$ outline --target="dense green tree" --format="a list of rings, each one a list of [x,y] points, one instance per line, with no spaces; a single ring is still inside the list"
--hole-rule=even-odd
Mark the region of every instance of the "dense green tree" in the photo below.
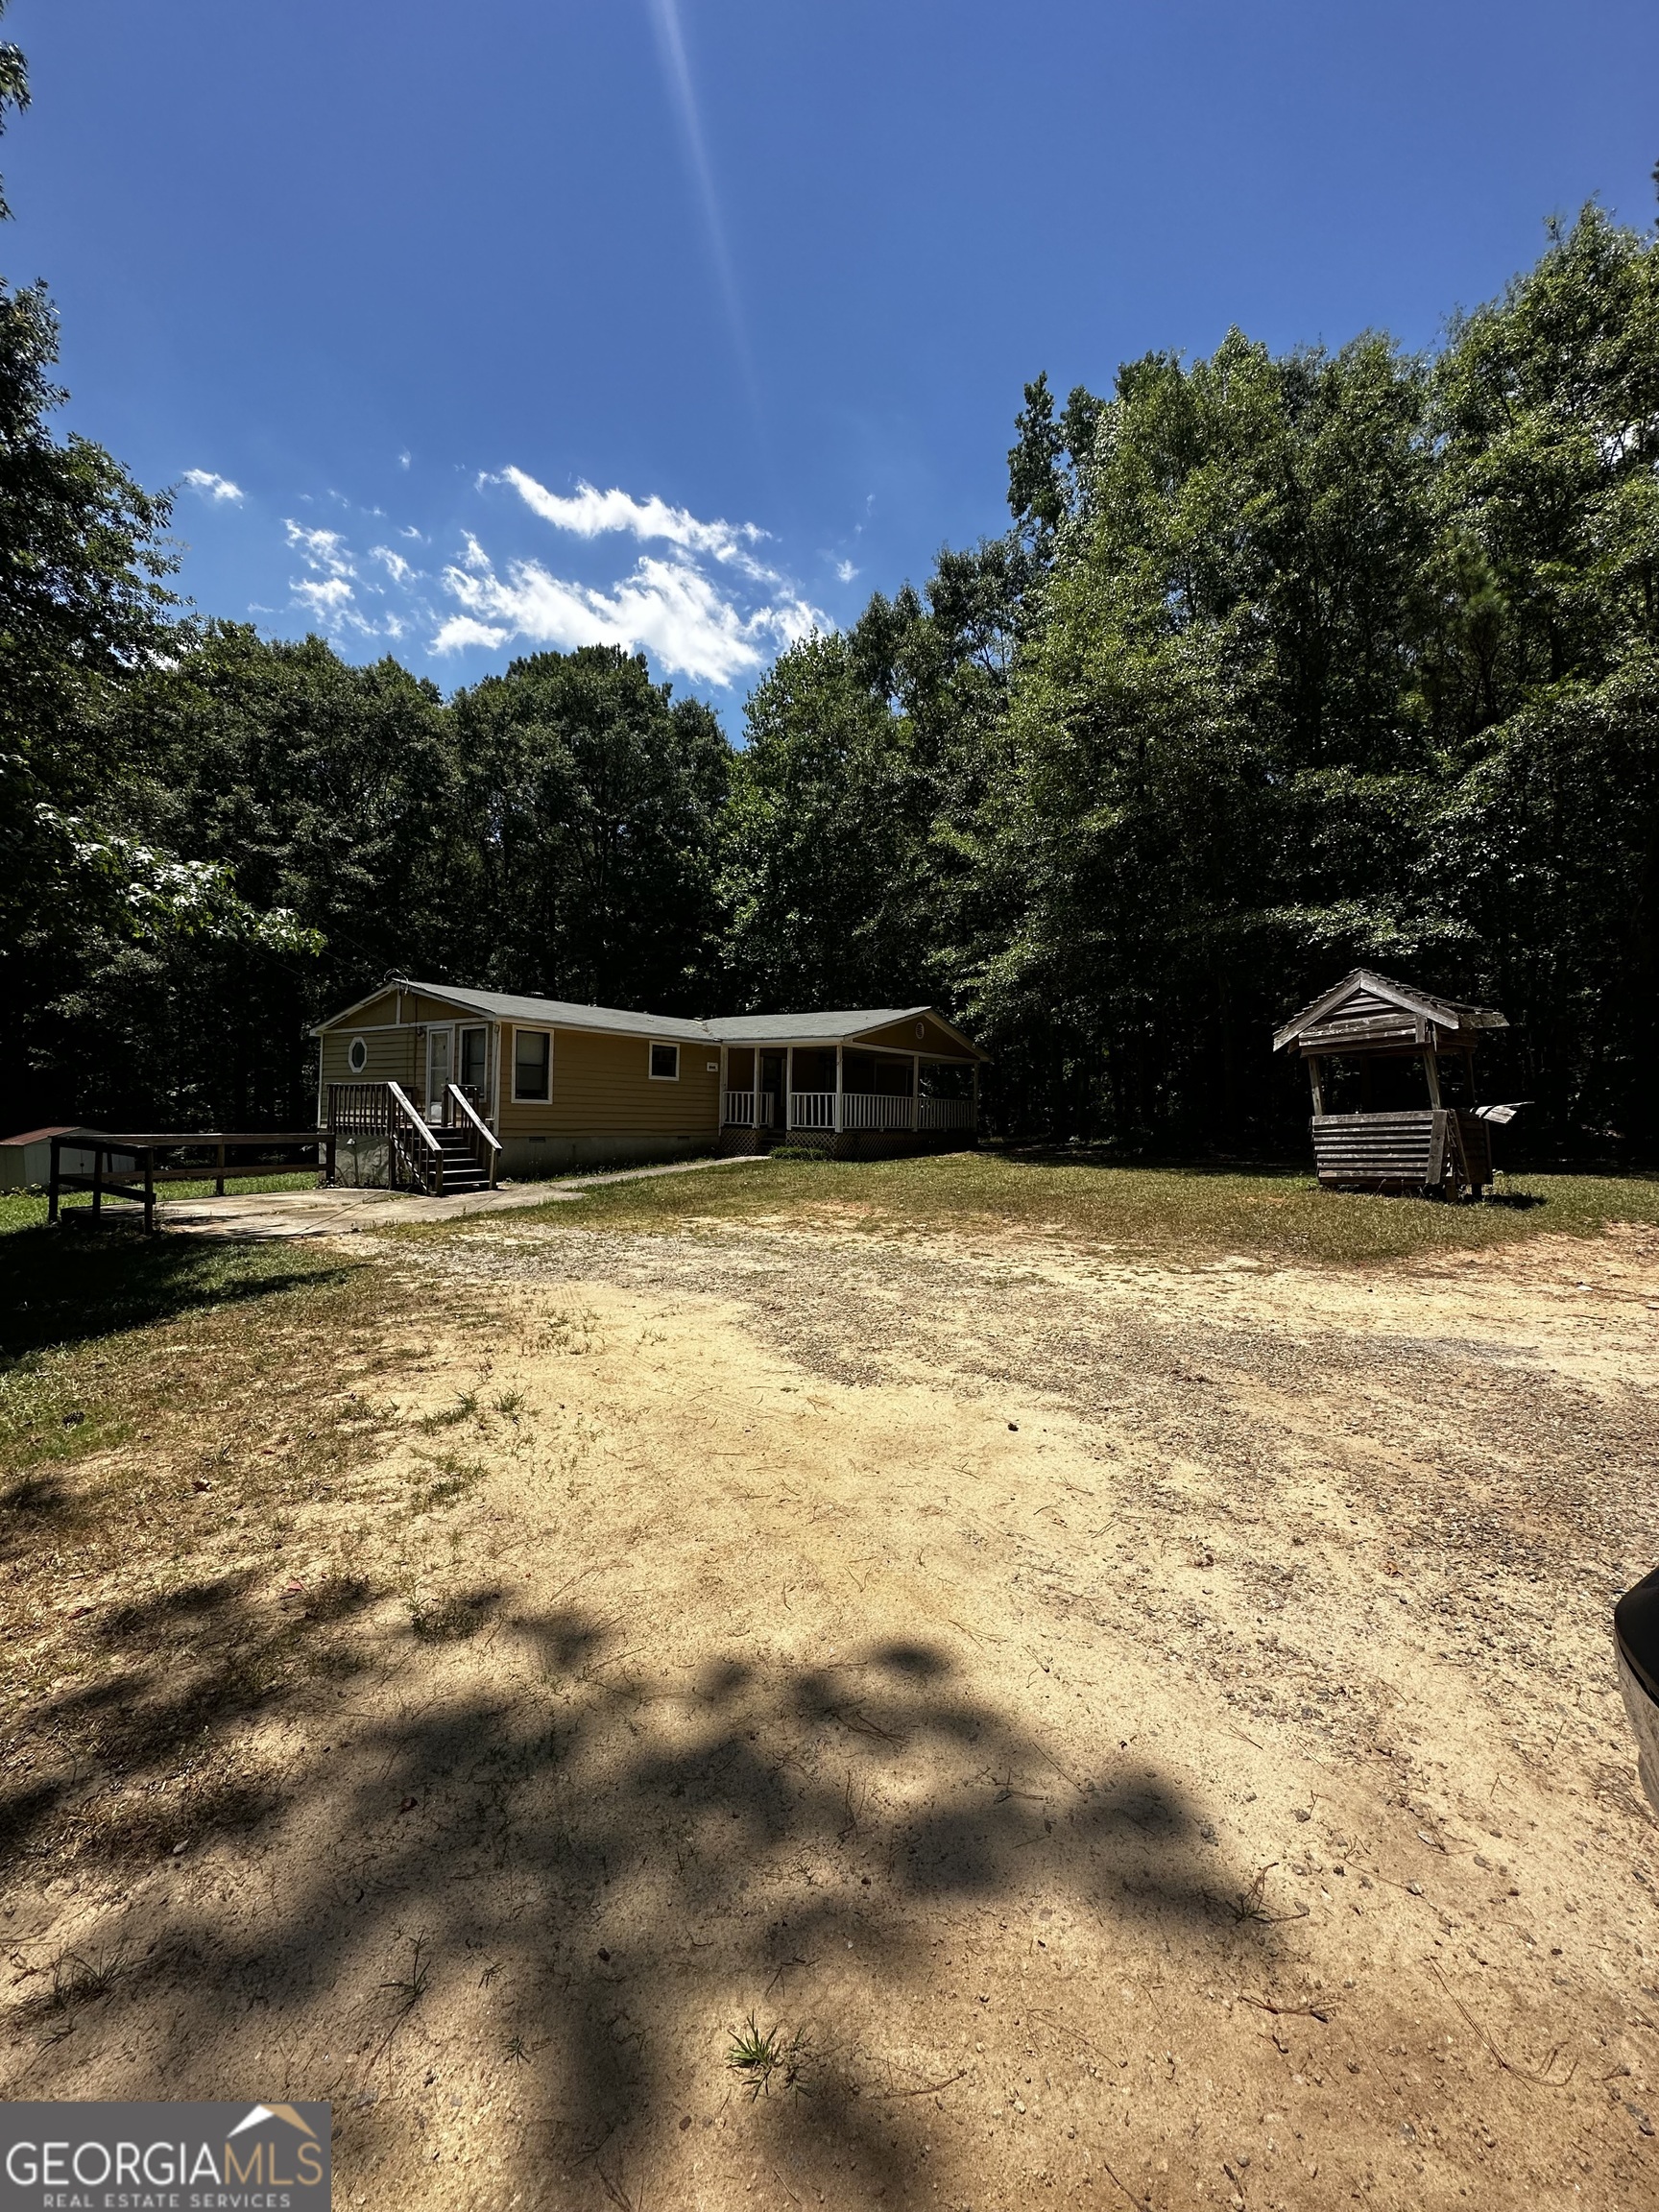
[[[731,767],[730,749],[714,714],[698,700],[672,700],[670,685],[652,684],[644,659],[613,646],[526,658],[456,697],[451,709],[458,758],[460,821],[450,891],[450,962],[480,982],[581,1001],[690,1010],[706,1000],[719,961],[713,847]]]
[[[841,634],[813,635],[786,650],[748,702],[745,745],[735,763],[731,800],[722,826],[722,889],[729,918],[728,950],[736,1000],[743,1006],[905,1004],[926,994],[933,968],[926,885],[930,790],[905,719],[894,713],[853,641]]]
[[[81,1112],[124,1118],[147,1108],[178,1122],[287,1123],[311,1112],[309,1022],[374,986],[389,970],[444,966],[452,930],[445,912],[455,780],[447,720],[437,690],[390,661],[351,668],[321,638],[271,644],[245,626],[212,623],[181,640],[178,657],[128,686],[108,724],[131,771],[126,803],[156,845],[233,874],[239,894],[254,907],[292,915],[301,942],[260,931],[156,932],[140,943],[108,933],[88,943],[73,987],[56,998],[37,1048],[73,1078]]]
[[[1519,1022],[1527,1088],[1543,1100],[1551,1131],[1568,1140],[1614,1137],[1649,1152],[1659,1140],[1659,250],[1592,207],[1497,301],[1458,325],[1433,372],[1434,514],[1440,537],[1429,572],[1434,619],[1422,655],[1425,710],[1456,778],[1434,845],[1434,868],[1468,929],[1473,970]]]

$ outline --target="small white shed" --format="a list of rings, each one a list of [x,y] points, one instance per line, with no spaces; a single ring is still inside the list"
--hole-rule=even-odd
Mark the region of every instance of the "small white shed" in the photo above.
[[[0,1142],[0,1190],[15,1191],[32,1188],[44,1189],[50,1180],[52,1139],[72,1134],[74,1125],[55,1125],[37,1129]],[[61,1158],[64,1171],[91,1173],[91,1153],[73,1153],[66,1147]]]

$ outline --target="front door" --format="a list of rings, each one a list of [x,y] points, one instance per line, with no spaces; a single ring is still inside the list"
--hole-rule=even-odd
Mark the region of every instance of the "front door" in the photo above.
[[[459,1040],[459,1084],[472,1106],[481,1116],[488,1118],[490,1107],[488,1057],[489,1031],[485,1026],[461,1028]]]
[[[785,1083],[786,1055],[782,1052],[763,1052],[760,1065],[761,1126],[782,1134],[787,1128]]]
[[[451,1031],[447,1028],[433,1028],[428,1031],[427,1047],[427,1119],[436,1123],[442,1119],[445,1095],[451,1077]]]

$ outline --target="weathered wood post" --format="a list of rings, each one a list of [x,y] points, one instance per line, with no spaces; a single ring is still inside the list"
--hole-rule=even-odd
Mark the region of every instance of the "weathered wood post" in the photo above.
[[[48,1224],[56,1224],[59,1220],[60,1209],[61,1139],[55,1137],[51,1140],[48,1197]]]
[[[143,1149],[144,1172],[144,1225],[146,1234],[154,1234],[156,1229],[155,1210],[156,1204],[155,1178],[155,1147],[149,1145]],[[221,1146],[221,1159],[223,1159],[223,1146]]]
[[[221,1135],[218,1142],[216,1159],[217,1168],[215,1195],[223,1197],[225,1190],[226,1159],[227,1151],[225,1138]]]

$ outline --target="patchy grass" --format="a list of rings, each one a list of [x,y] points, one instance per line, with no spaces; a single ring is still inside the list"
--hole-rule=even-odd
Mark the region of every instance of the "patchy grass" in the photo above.
[[[256,1708],[317,1676],[346,1677],[357,1670],[363,1617],[405,1577],[425,1573],[404,1535],[364,1574],[365,1532],[374,1526],[412,1531],[419,1516],[460,1502],[479,1477],[472,1462],[405,1463],[422,1431],[419,1415],[431,1329],[488,1331],[475,1300],[463,1314],[397,1265],[290,1244],[239,1243],[71,1226],[16,1228],[0,1240],[0,1714],[16,1755],[0,1795],[0,1860],[52,1857],[114,1865],[158,1860],[209,1835],[256,1826],[282,1795],[270,1775],[236,1750],[236,1730]],[[415,1631],[439,1641],[471,1634],[489,1611],[480,1592],[452,1602],[437,1586]],[[77,1780],[89,1767],[104,1777],[88,1796]]]
[[[1310,1174],[1286,1170],[1130,1166],[1086,1156],[987,1150],[884,1162],[852,1163],[777,1159],[711,1173],[595,1186],[577,1205],[561,1204],[558,1218],[575,1228],[664,1231],[742,1220],[884,1235],[946,1231],[1049,1237],[1102,1247],[1166,1253],[1245,1252],[1313,1264],[1386,1262],[1547,1235],[1598,1236],[1614,1223],[1659,1225],[1659,1178],[1646,1175],[1503,1175],[1494,1199],[1465,1206],[1321,1190]],[[489,1233],[487,1219],[440,1233]]]

